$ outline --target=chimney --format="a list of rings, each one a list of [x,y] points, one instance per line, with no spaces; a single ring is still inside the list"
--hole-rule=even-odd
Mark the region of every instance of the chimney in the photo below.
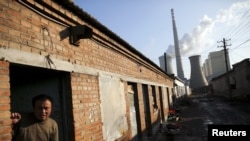
[[[173,33],[174,41],[175,51],[176,61],[177,71],[177,75],[180,79],[185,80],[183,69],[182,64],[180,51],[179,46],[179,41],[177,31],[175,20],[174,15],[174,11],[175,10],[171,9],[172,20],[173,28]]]
[[[191,56],[189,57],[191,66],[191,70],[190,83],[190,88],[194,89],[192,90],[199,89],[203,88],[208,85],[208,83],[204,75],[200,65],[200,55],[194,55],[196,56]]]

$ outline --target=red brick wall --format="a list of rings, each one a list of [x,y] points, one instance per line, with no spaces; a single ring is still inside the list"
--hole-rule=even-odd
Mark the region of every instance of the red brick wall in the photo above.
[[[171,83],[165,80],[170,78],[144,61],[140,62],[146,64],[141,64],[136,62],[130,58],[124,56],[124,53],[118,51],[121,49],[127,51],[126,47],[122,46],[106,36],[97,29],[93,28],[94,32],[111,42],[107,43],[109,47],[105,47],[89,39],[81,39],[79,47],[69,44],[69,39],[68,37],[61,39],[60,33],[68,28],[68,27],[58,24],[43,17],[27,8],[15,1],[2,0],[0,4],[1,11],[0,16],[0,32],[1,42],[8,48],[14,48],[22,51],[29,52],[39,55],[46,55],[50,53],[51,57],[76,64],[82,65],[93,68],[118,74],[131,76],[142,79],[163,83],[167,85],[172,85]],[[48,12],[69,24],[74,26],[73,21],[69,21],[64,18],[70,18],[80,24],[86,24],[69,11],[58,5],[48,0],[49,1],[43,1],[50,5],[52,9],[57,10],[66,16],[61,18],[57,13],[50,11],[45,7],[34,1],[30,1],[30,3]]]
[[[10,86],[9,69],[9,63],[5,61],[0,61],[0,141],[12,140],[11,139],[11,128],[10,111]]]
[[[72,93],[73,111],[74,120],[75,124],[74,123],[75,129],[74,127],[75,133],[75,140],[94,140],[98,141],[103,139],[102,132],[102,127],[100,103],[100,97],[99,92],[98,79],[96,76],[84,75],[85,74],[72,73],[71,76]]]
[[[140,117],[141,123],[141,127],[140,127],[142,131],[145,131],[146,129],[145,115],[144,108],[143,94],[142,91],[142,84],[137,84],[138,93],[139,107]]]
[[[61,20],[65,24],[71,25],[73,26],[77,24],[86,24],[92,28],[94,32],[106,40],[99,39],[106,43],[109,46],[104,46],[88,39],[81,39],[79,47],[69,44],[69,37],[62,38],[61,35],[68,27],[54,22],[38,14],[16,1],[12,0],[0,0],[0,48],[20,50],[22,52],[28,52],[40,56],[44,56],[50,54],[52,58],[86,67],[93,68],[97,70],[113,73],[129,77],[165,85],[172,87],[173,83],[170,78],[146,61],[127,49],[127,47],[123,46],[113,39],[104,34],[99,30],[88,24],[88,21],[84,21],[79,18],[70,11],[54,2],[49,0],[36,2],[32,0],[28,0],[29,3]],[[102,140],[102,128],[98,80],[97,76],[93,76],[85,74],[75,73],[71,73],[72,96],[73,104],[74,130],[75,140]],[[0,97],[1,95],[0,104],[0,139],[5,140],[10,140],[11,136],[10,135],[11,130],[10,125],[10,98],[9,65],[6,61],[1,61],[0,71]],[[141,126],[142,132],[146,128],[145,123],[142,90],[142,84],[137,84],[141,122]],[[43,2],[50,6],[49,9],[42,4]],[[158,117],[152,116],[154,121]],[[93,117],[90,120],[89,116]]]

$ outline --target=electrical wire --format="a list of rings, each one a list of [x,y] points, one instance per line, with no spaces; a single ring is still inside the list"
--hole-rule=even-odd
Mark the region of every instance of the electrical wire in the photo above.
[[[71,26],[69,25],[67,25],[63,23],[48,16],[40,12],[27,4],[21,0],[19,0],[17,1],[30,9],[36,13],[42,16],[43,17],[47,18],[45,19],[49,19],[49,20],[61,25],[67,27]]]

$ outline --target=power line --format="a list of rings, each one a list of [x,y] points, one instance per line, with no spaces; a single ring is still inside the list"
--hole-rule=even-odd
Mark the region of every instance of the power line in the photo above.
[[[249,18],[248,18],[250,15],[249,16],[250,10],[249,8],[241,17],[238,21],[237,19],[238,23],[246,23],[244,22],[249,21]],[[237,32],[241,25],[242,27],[242,24],[241,24],[238,26],[234,26],[233,28],[230,28],[229,32],[228,30],[226,34],[228,35],[224,35],[224,36],[228,36],[229,35],[231,38],[233,34],[234,36],[235,32]]]
[[[227,46],[231,46],[231,43],[230,45],[226,43],[228,42],[227,41],[231,40],[229,39],[230,40],[226,40],[224,37],[222,41],[218,41],[218,43],[221,42],[224,44],[221,46],[217,46],[219,47],[223,47],[225,58],[226,71],[227,77],[228,86],[229,92],[229,98],[231,101],[232,97],[232,92],[230,82],[229,68],[228,65],[229,67],[228,60],[229,62],[228,58],[229,59],[227,50]]]
[[[247,40],[243,42],[232,49],[235,49],[246,43],[250,41],[250,39],[247,39]]]

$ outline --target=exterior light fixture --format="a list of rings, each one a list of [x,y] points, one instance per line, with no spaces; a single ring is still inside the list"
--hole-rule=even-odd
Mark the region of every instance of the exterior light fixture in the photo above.
[[[69,35],[70,44],[72,44],[76,46],[79,46],[80,42],[80,38],[81,39],[91,38],[93,33],[92,29],[89,27],[85,25],[78,25],[70,27],[70,37]]]

